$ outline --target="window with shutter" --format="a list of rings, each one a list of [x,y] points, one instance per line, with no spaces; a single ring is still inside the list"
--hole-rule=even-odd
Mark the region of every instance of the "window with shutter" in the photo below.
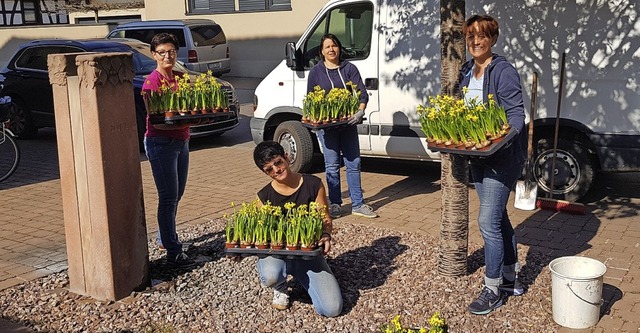
[[[265,0],[240,0],[238,1],[239,7],[239,11],[263,11],[266,9],[266,5]]]
[[[245,12],[268,11],[278,11],[291,10],[291,0],[189,0],[189,12],[196,14],[222,13]]]

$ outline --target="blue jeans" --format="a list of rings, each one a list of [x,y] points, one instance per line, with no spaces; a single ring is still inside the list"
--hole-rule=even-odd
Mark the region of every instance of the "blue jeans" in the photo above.
[[[166,248],[168,257],[174,257],[182,252],[182,245],[179,240],[176,230],[176,219],[178,203],[184,193],[188,174],[189,156],[189,140],[179,140],[166,137],[145,137],[144,144],[147,157],[150,163],[153,176],[158,193],[158,208],[157,213],[159,232],[163,246]]]
[[[473,180],[480,202],[478,221],[480,231],[484,241],[484,250],[486,269],[485,285],[497,286],[502,282],[503,272],[513,273],[517,263],[517,246],[515,234],[507,213],[506,205],[511,191],[522,170],[522,163],[517,163],[512,166],[505,167],[499,170],[488,166],[471,164],[471,171]]]
[[[328,317],[334,317],[339,315],[342,311],[343,301],[340,289],[337,281],[326,261],[322,255],[310,260],[285,260],[269,256],[258,260],[257,267],[261,283],[266,286],[284,292],[286,287],[286,279],[289,274],[293,276],[307,291],[311,298],[315,309],[318,314]]]
[[[326,178],[330,203],[341,205],[342,203],[340,177],[340,159],[342,156],[346,170],[346,175],[349,192],[352,204],[352,208],[358,208],[364,204],[361,183],[360,169],[361,163],[359,144],[357,130],[357,126],[348,126],[343,128],[318,131],[317,135],[323,148]]]

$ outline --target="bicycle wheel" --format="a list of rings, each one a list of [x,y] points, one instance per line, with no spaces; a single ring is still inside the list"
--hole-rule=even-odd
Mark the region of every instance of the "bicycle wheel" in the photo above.
[[[0,181],[3,181],[13,174],[13,173],[17,168],[20,157],[20,152],[17,145],[15,141],[12,137],[7,134],[0,131]]]

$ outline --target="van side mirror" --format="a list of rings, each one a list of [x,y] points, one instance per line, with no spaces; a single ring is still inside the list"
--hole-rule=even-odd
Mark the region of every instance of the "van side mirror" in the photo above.
[[[285,46],[285,55],[287,68],[288,67],[292,69],[296,69],[297,68],[296,53],[295,44],[292,42],[288,42]]]

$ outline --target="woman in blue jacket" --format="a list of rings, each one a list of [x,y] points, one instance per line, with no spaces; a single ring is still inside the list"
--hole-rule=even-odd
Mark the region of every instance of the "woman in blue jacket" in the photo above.
[[[460,72],[459,83],[466,102],[475,100],[487,103],[491,94],[499,106],[504,107],[511,130],[517,132],[516,136],[500,150],[489,157],[480,159],[471,158],[471,174],[480,202],[478,221],[480,231],[484,241],[484,250],[486,269],[484,286],[478,298],[469,305],[469,312],[476,314],[486,314],[502,305],[507,295],[521,295],[524,291],[517,279],[518,264],[517,259],[517,245],[513,228],[508,216],[506,206],[512,188],[521,173],[526,154],[522,144],[527,134],[523,131],[525,117],[520,78],[515,68],[502,56],[492,53],[491,47],[496,43],[499,33],[498,21],[487,15],[474,15],[465,22],[463,29],[468,51],[473,58],[464,64]]]
[[[364,111],[368,101],[368,95],[362,79],[356,66],[346,61],[341,61],[341,55],[342,45],[336,36],[332,34],[325,34],[321,40],[320,55],[322,60],[310,70],[308,81],[307,92],[312,92],[316,86],[320,86],[327,94],[333,88],[347,88],[347,83],[351,82],[356,85],[360,95],[359,111],[348,120],[350,126],[321,130],[316,133],[323,148],[326,178],[328,188],[330,205],[329,210],[331,218],[337,218],[341,216],[341,207],[342,201],[340,179],[340,158],[343,158],[346,169],[346,175],[352,206],[352,214],[371,218],[378,217],[372,208],[364,203],[361,185],[360,166],[361,162],[357,128],[357,124],[362,122]]]

